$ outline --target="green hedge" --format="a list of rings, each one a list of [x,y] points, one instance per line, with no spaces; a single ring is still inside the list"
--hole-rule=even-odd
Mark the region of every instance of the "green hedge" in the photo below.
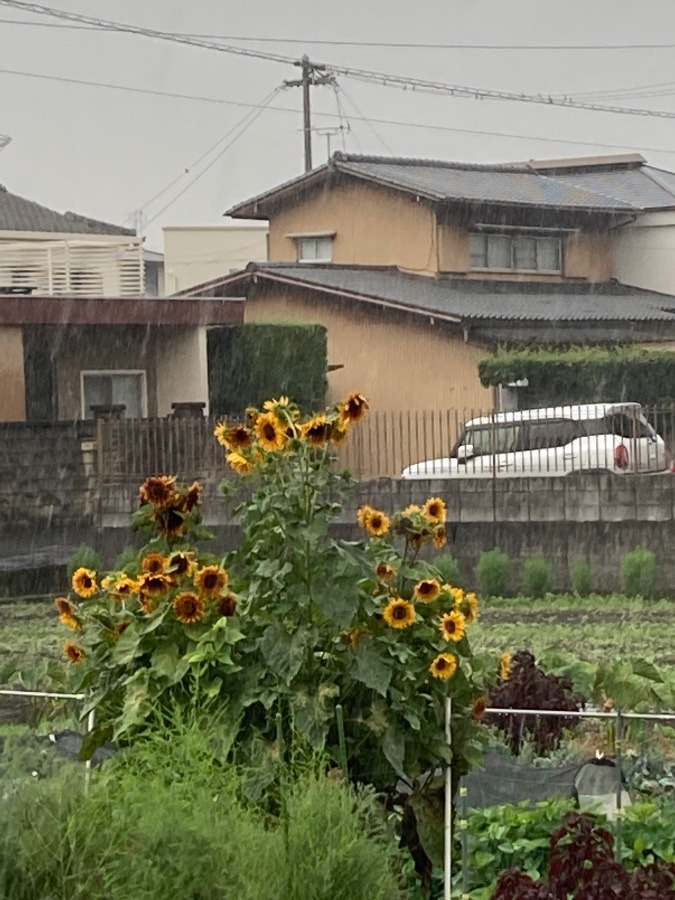
[[[650,351],[629,346],[616,348],[576,347],[564,349],[509,350],[499,352],[479,364],[479,375],[484,386],[504,385],[526,379],[530,385],[522,390],[522,406],[627,400],[651,406],[675,401],[675,353],[662,350]]]
[[[327,388],[327,336],[325,327],[318,325],[251,324],[236,327],[211,329],[208,333],[208,369],[210,409],[214,415],[242,414],[247,406],[258,406],[268,398],[288,395],[304,409],[312,411],[323,407]]]

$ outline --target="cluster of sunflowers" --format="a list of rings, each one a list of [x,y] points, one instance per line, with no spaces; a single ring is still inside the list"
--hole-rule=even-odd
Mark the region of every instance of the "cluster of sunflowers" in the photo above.
[[[392,533],[404,536],[406,542],[402,563],[399,569],[390,561],[380,560],[376,566],[377,587],[374,594],[381,599],[382,606],[376,615],[391,628],[404,630],[422,621],[427,626],[431,621],[440,635],[440,639],[450,648],[464,640],[467,626],[478,618],[479,606],[476,594],[440,581],[437,577],[420,579],[411,589],[405,587],[405,580],[399,571],[412,563],[424,542],[431,542],[440,550],[446,543],[445,525],[447,512],[446,505],[442,499],[435,497],[429,499],[423,507],[413,505],[391,517],[367,505],[360,508],[357,515],[359,523],[372,538],[383,538]],[[438,653],[429,666],[429,672],[435,678],[445,680],[452,678],[458,668],[458,655],[448,650]]]
[[[324,451],[330,444],[337,445],[347,438],[350,426],[364,418],[369,407],[367,399],[361,393],[353,392],[345,399],[323,413],[317,414],[303,420],[298,406],[286,397],[265,401],[262,411],[252,407],[246,410],[247,424],[220,422],[214,430],[215,437],[227,452],[226,459],[233,470],[241,475],[251,474],[267,453],[275,453],[294,449],[299,441]]]
[[[170,539],[177,539],[183,537],[190,520],[197,518],[202,498],[202,489],[200,483],[195,481],[188,487],[179,487],[174,476],[163,475],[148,477],[139,490],[140,518],[135,519],[137,525],[150,525],[160,533]]]
[[[194,550],[176,549],[167,552],[148,548],[137,559],[123,570],[109,573],[99,580],[99,574],[91,568],[80,567],[72,575],[72,597],[58,596],[54,602],[61,623],[76,633],[84,634],[87,622],[91,622],[99,633],[102,628],[109,642],[114,643],[136,618],[147,618],[170,607],[172,619],[187,626],[235,615],[238,597],[228,589],[230,575],[222,566],[200,561]],[[191,512],[200,502],[201,486],[196,482],[188,488],[177,487],[174,477],[149,477],[140,489],[141,504],[153,508],[152,516],[160,532],[172,510],[185,509],[186,501],[193,504],[186,512]],[[64,646],[65,655],[73,663],[81,662],[87,654],[83,647],[73,641],[67,641]],[[183,515],[180,522],[183,529],[186,520]],[[167,533],[175,534],[175,528]]]

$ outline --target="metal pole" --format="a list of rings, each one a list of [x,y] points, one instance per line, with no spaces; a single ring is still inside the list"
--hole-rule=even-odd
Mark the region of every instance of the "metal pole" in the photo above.
[[[85,793],[88,791],[91,778],[91,756],[85,761]],[[93,731],[95,724],[95,709],[92,708],[89,712],[87,720],[87,726],[86,733],[88,734]]]
[[[622,778],[622,755],[623,733],[623,722],[621,710],[617,709],[616,714],[615,749],[615,761],[617,773],[616,800],[616,846],[615,850],[617,863],[621,861],[622,853],[623,812],[622,805],[622,791],[623,787]]]
[[[462,786],[459,790],[461,801],[461,811],[462,817],[460,824],[462,843],[462,900],[469,897],[469,878],[468,815],[468,800],[467,796],[468,792],[466,787]]]
[[[446,765],[445,776],[445,799],[444,822],[444,900],[452,900],[452,767],[450,762]],[[451,726],[452,706],[452,700],[448,696],[445,703],[445,722],[446,742],[448,747],[452,749],[452,730]]]
[[[312,70],[308,56],[304,55],[301,60],[302,66],[303,117],[304,143],[304,160],[305,172],[311,171],[312,167],[312,145],[311,122],[310,95],[310,89]]]

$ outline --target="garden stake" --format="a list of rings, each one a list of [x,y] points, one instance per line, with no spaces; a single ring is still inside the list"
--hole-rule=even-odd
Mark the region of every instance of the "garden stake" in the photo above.
[[[342,705],[339,704],[335,706],[336,712],[339,746],[339,759],[343,774],[344,779],[348,781],[348,764],[344,726],[344,714]]]
[[[622,754],[623,732],[623,721],[621,711],[617,709],[616,714],[615,760],[617,772],[616,807],[616,860],[620,863],[622,856],[622,822],[623,818],[622,799]]]
[[[469,894],[469,865],[468,842],[469,837],[468,828],[468,798],[467,800],[468,790],[463,786],[459,788],[459,793],[461,800],[461,814],[460,827],[462,834],[462,898],[468,898]]]
[[[85,761],[85,795],[88,791],[91,777],[91,756]],[[93,731],[95,724],[95,709],[91,709],[88,714],[86,733],[88,734]]]
[[[446,765],[445,776],[445,795],[444,848],[444,900],[452,900],[452,770],[451,762]],[[445,722],[446,742],[448,747],[452,749],[452,731],[451,727],[452,701],[448,696],[445,703]]]

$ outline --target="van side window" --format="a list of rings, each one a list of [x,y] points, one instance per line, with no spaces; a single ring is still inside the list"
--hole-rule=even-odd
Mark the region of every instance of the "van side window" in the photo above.
[[[626,439],[635,438],[652,438],[652,433],[648,425],[637,416],[633,416],[625,413],[617,413],[605,417],[604,421],[606,429],[606,433],[617,435]]]
[[[565,446],[583,434],[580,423],[570,420],[548,420],[550,421],[530,422],[526,426],[522,441],[522,450],[537,450],[551,448],[557,448]]]

